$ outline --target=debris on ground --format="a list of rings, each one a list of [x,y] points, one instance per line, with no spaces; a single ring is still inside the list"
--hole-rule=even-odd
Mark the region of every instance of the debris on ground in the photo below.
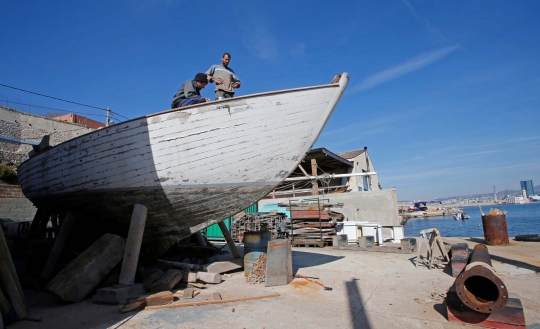
[[[332,291],[332,288],[330,287],[325,286],[325,285],[318,281],[310,279],[311,278],[298,274],[296,274],[295,277],[298,278],[302,278],[310,282],[317,284],[321,286],[327,291]]]

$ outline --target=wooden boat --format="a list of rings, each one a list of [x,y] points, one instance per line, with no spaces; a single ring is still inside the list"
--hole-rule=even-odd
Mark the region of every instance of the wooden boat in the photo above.
[[[98,216],[128,226],[134,204],[142,204],[149,208],[143,242],[158,254],[180,239],[244,210],[267,194],[294,170],[315,142],[346,88],[349,78],[345,73],[335,77],[330,84],[249,95],[169,110],[137,118],[86,134],[60,144],[22,163],[18,169],[18,175],[24,193],[38,208],[45,207],[59,211],[71,210]]]

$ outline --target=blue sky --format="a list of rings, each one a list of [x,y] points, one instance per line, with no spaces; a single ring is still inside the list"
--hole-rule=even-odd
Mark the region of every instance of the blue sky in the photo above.
[[[131,118],[169,108],[172,96],[182,82],[218,63],[223,52],[232,53],[231,66],[242,80],[238,95],[328,83],[336,73],[347,71],[352,76],[348,89],[315,146],[338,152],[367,147],[384,188],[396,186],[399,200],[421,199],[491,192],[496,185],[497,190],[519,189],[519,181],[531,179],[538,185],[540,181],[540,2],[532,1],[300,1],[231,1],[227,2],[155,0],[81,1],[0,1],[0,83],[99,107],[110,107],[121,115]],[[76,112],[103,115],[101,111],[72,105],[0,87],[0,103],[37,114],[44,114],[49,110],[13,104],[17,102]],[[202,94],[212,98],[212,88],[206,88]],[[104,121],[104,117],[90,117]]]

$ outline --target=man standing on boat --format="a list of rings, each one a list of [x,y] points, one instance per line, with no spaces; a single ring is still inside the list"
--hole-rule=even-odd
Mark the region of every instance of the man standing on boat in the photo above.
[[[222,57],[222,61],[220,65],[212,65],[206,73],[208,76],[210,82],[215,82],[216,86],[215,92],[216,96],[216,100],[223,98],[232,98],[234,95],[234,89],[240,87],[240,81],[238,77],[232,69],[228,65],[232,56],[228,53],[224,53]]]
[[[189,80],[182,84],[180,88],[174,96],[172,101],[171,108],[176,108],[190,105],[199,103],[210,102],[210,99],[204,98],[200,95],[200,90],[205,88],[208,83],[208,79],[206,74],[202,73],[197,73],[194,80]]]

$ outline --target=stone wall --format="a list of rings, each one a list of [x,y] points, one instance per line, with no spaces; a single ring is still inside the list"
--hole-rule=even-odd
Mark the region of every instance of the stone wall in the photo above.
[[[16,185],[8,185],[0,184],[0,221],[13,221],[17,222],[24,221],[32,221],[37,210],[29,200],[23,194],[20,186]]]
[[[36,142],[40,142],[43,136],[49,134],[50,136],[50,145],[52,146],[73,138],[91,131],[92,130],[78,124],[63,122],[40,116],[27,113],[2,106],[0,106],[0,135],[21,140]],[[27,159],[28,152],[32,149],[32,145],[22,144],[0,139],[0,162],[7,163],[7,162],[20,163]]]

